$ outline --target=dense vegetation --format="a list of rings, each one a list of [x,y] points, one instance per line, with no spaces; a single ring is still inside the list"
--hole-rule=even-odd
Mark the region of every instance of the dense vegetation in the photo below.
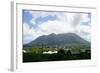
[[[29,49],[24,49],[25,52],[23,52],[23,62],[33,62],[48,61],[53,61],[68,60],[78,60],[87,59],[91,59],[91,53],[89,49],[84,49],[84,51],[81,51],[80,49],[76,49],[74,48],[72,49],[71,47],[71,51],[69,48],[69,50],[63,49],[55,49],[57,48],[49,50],[50,48],[49,49],[45,48],[47,49],[39,48],[31,48]],[[47,54],[42,53],[45,51],[46,52],[50,51],[54,52],[52,51],[57,51],[57,53],[51,53],[53,54],[45,53]]]

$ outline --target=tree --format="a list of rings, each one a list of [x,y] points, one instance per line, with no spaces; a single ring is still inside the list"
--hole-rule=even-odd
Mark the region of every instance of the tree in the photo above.
[[[71,51],[69,49],[66,54],[68,55],[72,55]]]
[[[61,49],[59,51],[58,49],[58,54],[60,54],[64,55],[65,54],[65,50]]]
[[[59,49],[56,57],[57,60],[64,60],[65,58],[65,50],[61,49]]]

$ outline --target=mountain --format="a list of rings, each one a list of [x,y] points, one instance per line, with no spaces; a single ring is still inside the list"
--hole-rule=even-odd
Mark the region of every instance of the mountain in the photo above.
[[[82,44],[88,45],[87,44],[89,45],[90,43],[87,41],[81,38],[81,37],[74,33],[69,33],[57,34],[51,33],[53,34],[45,35],[41,36],[36,39],[28,44],[27,44],[22,47],[32,47],[36,46],[34,47],[38,46],[36,47],[41,46],[50,46],[50,47],[58,45],[56,46],[61,46],[72,45],[70,46],[77,44],[77,45]]]

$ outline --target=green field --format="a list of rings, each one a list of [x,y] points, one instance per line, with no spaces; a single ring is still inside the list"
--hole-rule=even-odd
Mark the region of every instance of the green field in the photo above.
[[[65,49],[51,48],[53,49],[47,48],[24,48],[23,51],[23,62],[35,62],[50,61],[56,61],[71,60],[78,60],[91,59],[91,51],[88,49],[89,50],[85,49],[81,50],[77,48],[72,48],[69,50],[70,49]],[[48,53],[49,52],[48,51],[52,52],[56,51],[56,53]],[[47,52],[47,53],[43,53],[46,52]]]

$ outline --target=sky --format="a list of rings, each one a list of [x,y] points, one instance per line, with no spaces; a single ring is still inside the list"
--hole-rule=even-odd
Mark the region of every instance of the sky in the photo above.
[[[91,40],[91,31],[90,33],[91,29],[91,13],[84,13],[68,12],[63,12],[47,11],[41,11],[27,10],[23,10],[22,13],[22,17],[23,33],[23,44],[25,44],[29,43],[37,38],[42,35],[48,35],[52,33],[58,34],[65,33],[74,33],[78,35],[84,39],[90,42]]]

